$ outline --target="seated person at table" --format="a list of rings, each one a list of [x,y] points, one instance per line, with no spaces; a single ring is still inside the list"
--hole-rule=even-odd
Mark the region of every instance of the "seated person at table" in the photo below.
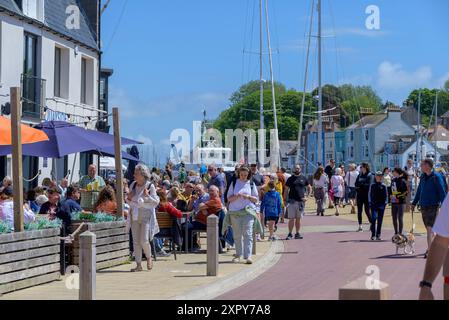
[[[209,189],[209,200],[200,204],[199,207],[199,211],[194,217],[193,221],[189,225],[189,238],[191,240],[192,230],[207,230],[207,220],[208,216],[215,214],[219,217],[219,235],[220,239],[222,238],[221,231],[221,227],[223,222],[224,216],[223,206],[221,201],[220,192],[218,187],[212,185]],[[200,249],[195,236],[193,239],[193,246],[194,250]]]
[[[117,203],[114,189],[110,186],[106,186],[100,193],[97,202],[94,207],[94,212],[97,213],[106,213],[112,215],[116,215],[117,213]]]
[[[166,192],[162,189],[161,189],[157,191],[157,193],[160,199],[160,201],[157,212],[164,212],[169,214],[175,218],[179,219],[182,218],[182,212],[174,207],[172,203],[169,202],[167,196]]]
[[[0,186],[0,193],[5,189],[8,187],[12,187],[13,182],[11,178],[8,176],[7,176],[2,180],[2,184]]]
[[[14,210],[13,195],[13,191],[11,187],[7,187],[3,189],[0,195],[0,220],[10,224],[11,227],[14,227]],[[29,208],[29,207],[24,205],[24,223],[27,224],[35,221],[35,216],[33,212]]]
[[[78,202],[80,198],[80,192],[78,187],[76,186],[71,186],[67,188],[66,195],[66,200],[62,201],[61,205],[61,209],[62,211],[70,213],[70,214],[75,213],[82,212],[83,210],[79,204]]]
[[[205,192],[205,189],[203,184],[197,184],[194,189],[194,193],[193,193],[191,201],[189,203],[188,207],[188,211],[194,211],[195,214],[199,213],[200,209],[199,208],[201,203],[203,203],[209,200],[209,194]]]
[[[66,229],[70,226],[71,222],[71,216],[70,212],[64,211],[60,203],[60,197],[59,190],[55,188],[50,188],[47,192],[48,198],[48,202],[42,205],[39,214],[42,215],[47,215],[50,220],[53,220],[57,218],[61,219]]]

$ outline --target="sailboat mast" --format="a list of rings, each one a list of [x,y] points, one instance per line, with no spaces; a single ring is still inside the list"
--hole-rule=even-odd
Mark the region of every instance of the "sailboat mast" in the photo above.
[[[298,140],[296,160],[296,164],[299,164],[301,155],[300,153],[302,148],[302,135],[303,129],[304,113],[306,98],[306,94],[308,78],[309,64],[310,51],[311,41],[311,35],[313,23],[314,9],[314,4],[315,4],[314,0],[312,2],[312,9],[310,23],[308,41],[306,60],[305,73],[302,101],[301,108],[300,123],[299,127]]]
[[[438,159],[437,154],[437,139],[436,135],[438,127],[438,98],[439,90],[436,91],[435,109],[435,114],[436,114],[435,118],[435,122],[434,139],[434,143],[435,161],[439,160]]]
[[[318,88],[319,92],[318,113],[318,126],[317,147],[318,151],[317,160],[320,163],[324,165],[323,160],[323,129],[322,112],[323,108],[322,89],[322,21],[321,0],[318,0],[317,10],[318,12]]]
[[[421,122],[421,90],[419,91],[418,104],[418,113],[417,118],[418,116],[417,123],[417,128],[416,147],[416,168],[418,168],[420,163],[421,158],[420,160],[421,144],[420,139],[421,132],[420,128]]]
[[[260,18],[260,72],[260,129],[264,131],[264,89],[263,68],[263,0],[259,0]]]
[[[276,104],[275,82],[274,80],[273,63],[271,43],[271,38],[269,24],[268,4],[268,0],[266,0],[265,5],[266,24],[267,36],[268,50],[269,56],[270,72],[272,92],[273,113],[274,119],[275,138],[275,142],[276,162],[276,166],[280,168],[280,154],[279,141],[278,122]]]

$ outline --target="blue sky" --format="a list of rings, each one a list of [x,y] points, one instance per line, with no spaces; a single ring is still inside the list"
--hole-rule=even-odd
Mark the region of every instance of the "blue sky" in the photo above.
[[[103,17],[103,32],[104,66],[113,68],[115,72],[111,80],[111,104],[122,108],[122,134],[156,145],[158,150],[167,149],[171,130],[178,128],[191,129],[193,120],[202,120],[202,110],[206,108],[211,119],[227,108],[229,95],[246,81],[258,78],[257,55],[242,51],[258,51],[258,12],[253,10],[258,0],[170,0],[112,0]],[[449,76],[449,0],[323,0],[323,74],[325,83],[348,83],[373,86],[382,99],[402,103],[412,89],[420,87],[440,87]],[[304,77],[306,38],[312,0],[271,0],[269,5],[272,45],[274,52],[274,71],[276,80],[285,83],[287,87],[301,90]],[[364,23],[368,16],[364,10],[371,4],[380,8],[381,25],[378,31],[367,30]],[[316,43],[313,43],[309,88],[317,84]],[[263,65],[267,71],[268,57]]]

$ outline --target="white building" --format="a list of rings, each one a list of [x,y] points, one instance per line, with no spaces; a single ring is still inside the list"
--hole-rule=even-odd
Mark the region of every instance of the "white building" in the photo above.
[[[99,0],[0,0],[0,105],[5,107],[9,100],[8,94],[11,87],[21,87],[23,100],[23,122],[32,125],[47,120],[64,120],[95,129],[99,116],[105,113],[98,108],[100,57],[98,48],[99,14]],[[78,180],[80,174],[84,174],[89,163],[96,161],[92,155],[78,154],[55,160],[29,157],[24,157],[24,179],[31,179],[41,170],[39,183],[46,177],[52,176],[58,180],[72,172],[74,181]],[[0,176],[11,173],[10,159],[3,157],[0,161]],[[36,181],[27,187],[35,185]]]

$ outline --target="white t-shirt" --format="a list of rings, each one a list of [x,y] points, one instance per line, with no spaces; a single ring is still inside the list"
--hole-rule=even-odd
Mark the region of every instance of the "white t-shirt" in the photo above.
[[[243,182],[239,178],[235,184],[235,189],[232,183],[230,187],[228,193],[228,197],[235,196],[239,194],[245,195],[249,195],[254,197],[258,197],[257,188],[254,183],[252,189],[250,181]],[[239,211],[244,209],[249,206],[256,209],[256,205],[252,201],[241,198],[229,203],[229,211]]]
[[[434,233],[442,237],[449,238],[449,194],[445,199],[441,207],[439,215],[437,217],[435,224],[433,228]]]
[[[347,172],[345,179],[345,181],[348,187],[355,188],[355,183],[357,179],[358,175],[359,177],[359,172],[355,170],[353,171],[351,171]]]
[[[313,180],[314,187],[319,188],[326,188],[328,183],[328,179],[327,175],[323,174],[320,178],[319,180]]]

